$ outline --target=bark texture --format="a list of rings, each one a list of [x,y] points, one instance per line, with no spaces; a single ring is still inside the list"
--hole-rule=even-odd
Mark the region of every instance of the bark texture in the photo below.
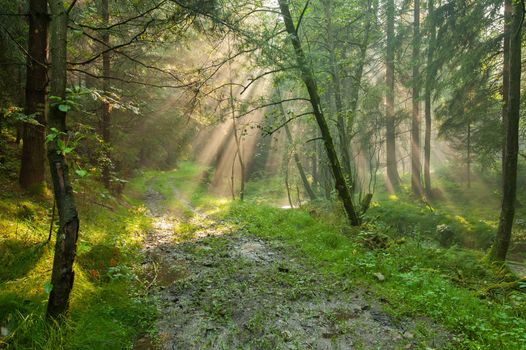
[[[56,142],[52,140],[48,147],[48,159],[53,182],[53,186],[59,217],[59,225],[55,247],[51,281],[53,286],[49,298],[47,309],[47,317],[54,319],[64,316],[69,306],[69,298],[74,282],[74,276],[73,265],[75,257],[79,226],[79,221],[72,188],[69,180],[67,163]],[[68,17],[63,0],[50,0],[50,6],[52,18],[51,25],[51,78],[50,91],[53,96],[65,98],[67,53],[67,29]],[[50,108],[49,119],[49,127],[66,132],[66,114],[58,109],[58,105]]]
[[[503,173],[503,194],[501,210],[496,240],[491,252],[492,259],[498,261],[505,261],[510,243],[513,223],[515,214],[515,208],[517,184],[517,167],[519,143],[520,95],[521,59],[522,22],[524,14],[524,5],[523,1],[517,1],[513,3],[512,19],[510,27],[509,66],[509,89],[506,124],[506,132]]]
[[[29,28],[27,70],[26,81],[25,115],[35,115],[35,119],[38,124],[24,123],[22,137],[23,141],[21,165],[19,177],[20,186],[24,189],[41,191],[45,185],[45,142],[46,114],[47,87],[48,83],[47,68],[48,32],[49,16],[47,10],[47,0],[29,0]]]

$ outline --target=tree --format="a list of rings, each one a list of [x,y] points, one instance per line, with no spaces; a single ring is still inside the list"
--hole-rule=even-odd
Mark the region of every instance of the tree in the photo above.
[[[509,51],[509,77],[507,115],[505,127],[506,135],[504,142],[505,146],[503,172],[503,193],[501,210],[496,240],[491,252],[491,258],[496,261],[505,261],[510,243],[515,211],[515,207],[517,187],[517,169],[519,142],[520,98],[522,27],[524,15],[524,1],[514,0],[513,3],[512,18],[510,26]]]
[[[295,26],[293,22],[288,3],[288,0],[279,0],[280,10],[285,24],[286,30],[293,46],[298,67],[301,73],[302,80],[308,92],[313,112],[321,133],[332,172],[334,177],[336,189],[342,202],[351,225],[356,226],[360,225],[360,219],[354,205],[351,193],[346,183],[344,175],[336,152],[331,134],[320,105],[320,98],[316,82],[306,60],[304,52]]]
[[[294,148],[292,152],[293,158],[295,163],[303,185],[305,190],[309,196],[310,200],[316,200],[316,195],[313,190],[307,178],[304,168],[302,164],[299,156],[296,150]],[[286,136],[291,146],[294,147],[294,140],[292,134],[288,125],[287,115],[285,111],[282,103],[279,103],[279,110],[283,118],[283,125],[285,130]],[[279,100],[281,100],[281,94],[280,89],[278,84],[276,87],[277,93]],[[288,158],[287,161],[288,164]]]
[[[432,194],[432,190],[430,170],[431,154],[431,142],[432,120],[431,109],[432,111],[432,95],[434,78],[436,71],[434,61],[434,56],[436,41],[436,29],[434,15],[434,0],[428,0],[427,26],[428,30],[428,42],[427,55],[425,89],[424,97],[425,101],[425,129],[424,152],[424,181],[426,196],[429,198]]]
[[[332,84],[332,90],[336,109],[337,131],[339,142],[339,146],[343,168],[346,176],[351,176],[351,156],[349,150],[350,144],[349,137],[347,133],[347,122],[345,118],[345,114],[343,105],[342,96],[340,74],[340,69],[338,63],[338,58],[336,52],[336,48],[335,39],[336,35],[332,21],[333,15],[333,4],[332,0],[327,0],[323,2],[324,13],[327,24],[327,48],[329,56],[330,69],[330,73]]]
[[[66,98],[66,92],[67,36],[68,12],[62,0],[50,0],[51,19],[51,36],[50,40],[51,54],[51,70],[50,93],[54,98],[56,102],[51,105],[49,113],[49,121],[48,125],[50,134],[47,154],[53,183],[53,187],[59,215],[59,226],[56,240],[51,280],[52,286],[47,308],[47,317],[55,319],[63,316],[68,309],[70,293],[73,287],[74,279],[73,263],[75,258],[79,226],[79,220],[74,199],[73,189],[69,180],[68,168],[63,150],[61,149],[59,140],[66,131],[66,114],[63,102]]]
[[[503,126],[507,125],[507,111],[509,94],[510,64],[509,56],[510,52],[510,24],[512,17],[512,4],[513,0],[504,0],[504,20],[503,43],[503,60],[502,83],[503,81],[502,90],[502,122]],[[502,171],[504,174],[505,156],[505,141],[502,144]],[[503,138],[507,137],[505,127],[503,127]]]
[[[109,89],[109,79],[111,72],[111,52],[106,49],[110,47],[110,35],[109,30],[105,29],[102,34],[102,43],[104,47],[102,49],[102,58],[103,64],[102,73],[103,77],[102,82],[102,89],[105,96],[102,100],[101,131],[102,139],[104,144],[103,149],[102,176],[102,181],[105,187],[109,190],[111,177],[110,175],[111,165],[110,151],[111,145],[111,105],[108,96],[110,92]],[[109,25],[109,0],[102,0],[101,9],[102,24],[106,29]]]
[[[396,149],[396,129],[395,110],[394,106],[395,100],[395,38],[394,30],[395,18],[395,5],[394,0],[386,0],[386,32],[387,36],[386,65],[386,83],[387,87],[386,98],[386,155],[387,177],[391,191],[398,191],[400,182],[397,166]]]
[[[48,82],[47,71],[48,26],[49,18],[47,11],[47,0],[29,0],[29,25],[26,85],[25,114],[34,116],[33,121],[24,123],[23,128],[23,142],[21,164],[19,179],[20,186],[24,189],[36,191],[42,191],[45,186],[45,139],[46,117],[47,86]]]
[[[421,155],[420,132],[421,127],[420,104],[420,47],[421,42],[420,33],[420,0],[414,0],[413,36],[412,71],[412,109],[411,132],[411,188],[414,195],[419,197],[422,195],[421,174]]]

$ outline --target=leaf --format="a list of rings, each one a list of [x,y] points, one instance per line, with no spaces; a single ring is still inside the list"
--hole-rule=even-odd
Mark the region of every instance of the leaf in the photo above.
[[[88,173],[85,169],[78,169],[75,171],[78,176],[81,177],[85,177]]]
[[[59,110],[63,112],[67,112],[72,108],[68,105],[64,104],[59,104],[58,107]]]
[[[58,134],[48,134],[46,137],[46,143],[48,143],[56,139],[57,135]]]
[[[50,294],[51,290],[52,292],[53,286],[51,282],[46,282],[44,285],[44,290],[46,294]]]

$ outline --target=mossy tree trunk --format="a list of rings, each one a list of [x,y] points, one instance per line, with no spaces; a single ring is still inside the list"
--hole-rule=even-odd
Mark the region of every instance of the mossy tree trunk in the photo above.
[[[54,319],[64,316],[69,306],[69,298],[74,282],[74,276],[73,265],[75,257],[79,226],[79,221],[72,188],[69,180],[68,167],[64,156],[55,140],[48,144],[48,159],[53,182],[53,186],[59,217],[59,226],[56,240],[51,280],[52,287],[47,308],[47,317]],[[62,99],[66,98],[67,31],[68,15],[62,0],[50,0],[50,6],[52,18],[51,23],[51,75],[50,92],[52,96],[56,96]],[[66,114],[60,110],[57,104],[50,108],[48,128],[55,128],[66,133]]]
[[[501,210],[496,240],[491,252],[492,259],[496,261],[505,261],[510,243],[513,224],[515,213],[515,208],[517,185],[517,169],[519,142],[520,96],[521,89],[520,85],[521,79],[521,52],[522,26],[524,14],[524,1],[514,1],[510,29],[509,62],[509,88],[507,114],[505,129],[506,131],[503,173],[503,194]]]

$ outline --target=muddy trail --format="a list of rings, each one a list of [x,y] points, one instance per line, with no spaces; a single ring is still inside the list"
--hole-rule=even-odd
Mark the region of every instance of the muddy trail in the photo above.
[[[265,241],[243,228],[243,223],[229,223],[209,217],[191,207],[189,202],[181,198],[186,215],[171,213],[163,209],[162,203],[165,198],[150,187],[145,200],[154,218],[154,228],[145,245],[146,260],[144,264],[161,298],[161,308],[158,322],[159,340],[155,347],[142,338],[135,349],[396,349],[442,349],[449,341],[450,336],[440,327],[425,319],[394,319],[384,309],[384,300],[374,300],[370,291],[350,285],[345,281],[318,273],[309,261],[289,254],[290,248],[277,241]],[[181,196],[174,186],[173,196]]]

